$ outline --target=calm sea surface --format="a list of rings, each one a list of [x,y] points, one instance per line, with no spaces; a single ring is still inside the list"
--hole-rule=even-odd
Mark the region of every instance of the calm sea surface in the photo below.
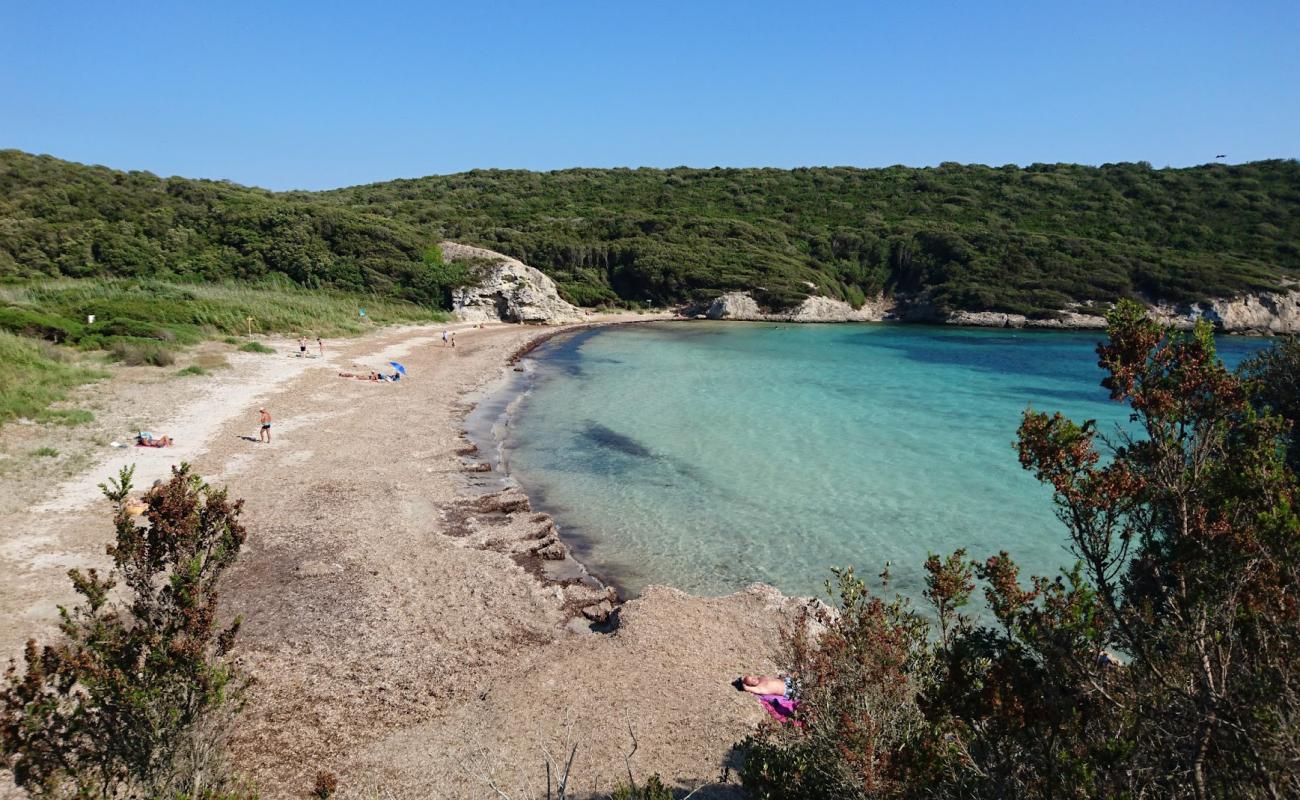
[[[873,576],[889,561],[899,591],[918,597],[922,563],[928,552],[947,553],[960,546],[979,559],[1007,549],[1028,573],[1051,574],[1073,562],[1048,491],[1020,468],[1012,443],[1025,406],[1099,421],[1106,430],[1126,420],[1124,408],[1107,400],[1094,352],[1099,333],[1006,332],[893,325],[800,325],[692,323],[619,326],[557,339],[534,351],[524,397],[515,403],[503,439],[502,454],[512,475],[556,521],[585,564],[633,596],[651,582],[717,595],[763,580],[789,593],[819,594],[831,566],[852,565]],[[1267,343],[1260,340],[1223,338],[1219,353],[1231,366]]]

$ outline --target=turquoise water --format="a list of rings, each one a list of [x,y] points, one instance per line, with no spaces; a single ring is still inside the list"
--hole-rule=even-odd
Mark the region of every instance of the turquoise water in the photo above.
[[[699,593],[721,594],[761,580],[792,594],[819,593],[831,566],[853,565],[873,576],[889,561],[899,591],[917,597],[925,555],[964,547],[978,559],[1008,549],[1027,573],[1050,574],[1073,562],[1048,491],[1020,468],[1012,442],[1025,405],[1101,422],[1105,430],[1126,420],[1124,408],[1107,400],[1093,349],[1100,334],[967,330],[891,325],[788,325],[717,323],[664,323],[599,329],[552,341],[532,353],[528,393],[516,405],[502,447],[510,473],[559,524],[563,535],[593,571],[633,596],[651,582]],[[1220,353],[1231,365],[1265,344],[1260,340],[1222,339]]]

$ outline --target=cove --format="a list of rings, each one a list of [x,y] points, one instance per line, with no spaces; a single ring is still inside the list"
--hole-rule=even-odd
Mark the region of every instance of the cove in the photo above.
[[[1033,332],[898,325],[798,325],[691,322],[612,326],[556,337],[530,354],[521,398],[495,407],[510,410],[507,424],[497,426],[502,463],[541,509],[552,514],[580,560],[630,597],[654,582],[696,593],[722,594],[760,580],[791,594],[820,594],[831,567],[852,565],[871,577],[889,564],[895,590],[918,599],[925,557],[964,547],[972,559],[1009,551],[1028,574],[1052,575],[1074,562],[1048,490],[1020,468],[1014,448],[1016,430],[1025,407],[1096,420],[1103,431],[1127,423],[1128,409],[1107,399],[1094,351],[1100,332]],[[1219,354],[1232,367],[1268,342],[1221,336]]]

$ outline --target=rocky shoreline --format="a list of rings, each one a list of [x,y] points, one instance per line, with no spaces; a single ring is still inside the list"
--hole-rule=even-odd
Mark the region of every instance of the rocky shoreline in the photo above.
[[[733,291],[720,295],[707,304],[677,309],[678,315],[698,319],[804,323],[897,322],[977,327],[1073,330],[1100,330],[1106,327],[1104,316],[1080,305],[1040,317],[992,310],[941,311],[925,296],[876,294],[856,308],[845,301],[818,295],[808,296],[795,308],[778,311],[763,309],[748,291]],[[585,321],[587,313],[562,299],[554,282],[540,270],[498,252],[447,241],[440,245],[446,261],[466,263],[476,283],[453,292],[453,306],[458,319],[471,323],[494,321],[559,325]],[[1153,317],[1173,327],[1188,328],[1204,319],[1224,333],[1251,335],[1279,335],[1300,333],[1300,285],[1289,283],[1273,291],[1196,303],[1172,303],[1149,298],[1145,301]]]
[[[732,292],[721,295],[706,307],[684,309],[686,316],[716,320],[767,321],[799,323],[892,322],[935,324],[974,327],[1075,330],[1101,330],[1107,326],[1104,316],[1069,309],[1040,319],[1014,313],[992,311],[970,311],[942,312],[923,300],[877,296],[856,308],[843,301],[821,296],[808,297],[794,309],[778,312],[764,311],[747,292]],[[1205,319],[1223,333],[1247,335],[1284,335],[1300,333],[1300,289],[1287,287],[1279,290],[1195,304],[1148,302],[1152,317],[1177,328],[1186,329]]]

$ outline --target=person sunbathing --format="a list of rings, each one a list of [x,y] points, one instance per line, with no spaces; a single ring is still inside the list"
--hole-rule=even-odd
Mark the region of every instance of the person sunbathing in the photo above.
[[[797,714],[801,701],[795,696],[798,688],[797,682],[789,676],[768,675],[764,676],[745,675],[735,680],[732,685],[739,690],[749,693],[755,697],[771,717],[782,724],[792,724],[798,727],[804,727],[806,723]]]
[[[159,448],[170,446],[175,443],[167,434],[160,438],[156,438],[148,433],[141,433],[137,438],[136,446]]]
[[[127,512],[130,516],[139,516],[144,514],[148,509],[148,503],[150,498],[160,493],[164,487],[162,480],[156,478],[148,490],[138,496],[129,497],[124,504]]]
[[[792,698],[794,691],[794,681],[789,677],[770,675],[765,676],[745,675],[733,682],[737,689],[757,695],[772,695]]]

